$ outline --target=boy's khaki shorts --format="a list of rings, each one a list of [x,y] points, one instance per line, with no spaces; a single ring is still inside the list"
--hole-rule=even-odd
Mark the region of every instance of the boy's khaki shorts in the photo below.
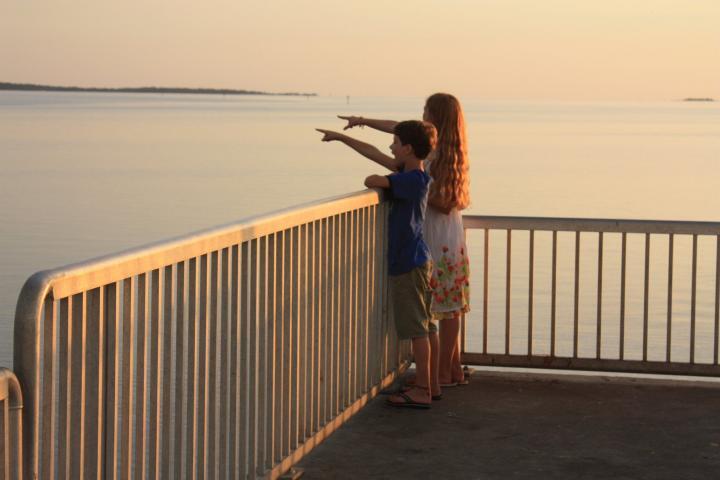
[[[432,262],[428,262],[422,266],[418,267],[407,273],[389,277],[390,299],[393,311],[398,338],[402,340],[427,336],[429,331],[436,331],[436,326],[430,322],[432,315],[430,310],[432,298],[430,284],[432,269]]]

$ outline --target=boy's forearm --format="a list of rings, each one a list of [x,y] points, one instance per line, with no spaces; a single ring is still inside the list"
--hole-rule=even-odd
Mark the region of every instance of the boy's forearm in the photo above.
[[[345,135],[344,135],[339,139],[348,146],[367,158],[376,162],[392,171],[396,171],[398,167],[392,158],[384,154],[374,146],[369,144]]]
[[[374,146],[367,143],[348,136],[344,134],[341,140],[342,142],[362,155],[373,160],[372,155],[380,151]]]
[[[364,183],[367,188],[390,188],[390,182],[388,178],[384,176],[378,175],[371,175],[366,178]]]

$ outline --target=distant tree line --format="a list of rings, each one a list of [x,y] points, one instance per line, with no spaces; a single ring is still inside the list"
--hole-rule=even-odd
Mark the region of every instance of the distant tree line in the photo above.
[[[179,94],[202,94],[225,95],[264,95],[287,96],[316,96],[316,93],[304,93],[296,92],[274,93],[250,90],[232,89],[190,88],[160,87],[113,88],[80,87],[70,86],[57,86],[30,84],[0,82],[0,90],[29,91],[48,91],[71,92],[101,92],[124,93],[156,93]]]

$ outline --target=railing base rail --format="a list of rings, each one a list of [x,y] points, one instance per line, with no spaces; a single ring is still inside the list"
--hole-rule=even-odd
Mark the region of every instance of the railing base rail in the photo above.
[[[631,360],[561,357],[494,354],[470,353],[462,353],[462,363],[481,366],[540,369],[573,370],[584,371],[598,371],[624,373],[675,375],[710,377],[720,377],[720,366],[709,364],[689,363]]]

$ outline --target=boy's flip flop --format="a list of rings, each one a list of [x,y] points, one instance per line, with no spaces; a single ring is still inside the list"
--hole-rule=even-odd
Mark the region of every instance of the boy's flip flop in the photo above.
[[[391,396],[386,400],[386,404],[395,407],[404,408],[423,409],[427,409],[431,408],[431,404],[427,403],[417,402],[408,395],[399,391],[395,396],[399,397],[404,400],[401,402],[393,401]]]
[[[415,388],[414,386],[410,386],[406,385],[397,390],[391,394],[403,393]],[[431,395],[431,400],[436,401],[441,400],[443,397],[442,393],[434,395]]]

